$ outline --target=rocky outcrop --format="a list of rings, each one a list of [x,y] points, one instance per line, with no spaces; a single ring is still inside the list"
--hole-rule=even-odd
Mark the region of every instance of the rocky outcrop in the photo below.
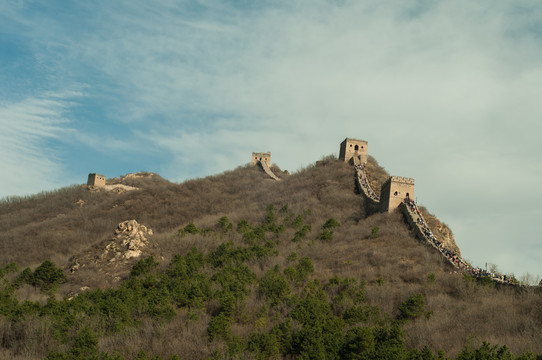
[[[119,223],[112,239],[108,240],[78,256],[72,258],[70,269],[71,273],[78,271],[80,268],[91,265],[98,265],[101,271],[105,271],[109,272],[112,268],[124,269],[129,267],[133,262],[133,260],[140,257],[151,249],[150,239],[154,232],[145,226],[140,224],[135,220],[128,220]]]
[[[140,257],[144,248],[148,246],[148,237],[153,235],[153,232],[144,225],[140,225],[136,220],[127,220],[119,224],[115,232],[115,236],[112,241],[105,247],[104,251],[100,256],[101,259],[108,258],[110,262],[117,260],[127,259]]]

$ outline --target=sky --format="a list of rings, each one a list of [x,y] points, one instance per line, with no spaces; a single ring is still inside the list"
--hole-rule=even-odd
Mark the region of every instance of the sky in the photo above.
[[[542,237],[538,228],[542,215],[542,191],[537,190],[542,174],[540,144],[542,132],[542,3],[532,0],[501,1],[331,0],[210,1],[134,0],[59,1],[0,0],[0,196],[25,195],[86,182],[88,173],[96,172],[111,177],[147,170],[175,182],[217,174],[250,162],[251,152],[272,152],[272,162],[293,173],[329,154],[338,155],[340,143],[347,137],[368,140],[368,152],[392,175],[415,178],[415,199],[451,227],[464,258],[479,266],[495,263],[501,272],[542,276]]]

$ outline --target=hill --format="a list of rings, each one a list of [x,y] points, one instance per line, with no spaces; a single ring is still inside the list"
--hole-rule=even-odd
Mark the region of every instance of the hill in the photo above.
[[[460,274],[435,250],[416,239],[401,213],[368,213],[364,198],[356,191],[354,167],[329,156],[289,176],[274,165],[271,170],[283,180],[274,181],[257,166],[245,166],[217,175],[174,184],[153,173],[110,180],[107,184],[138,188],[130,191],[91,191],[85,186],[78,185],[29,197],[4,199],[0,205],[0,262],[3,278],[0,330],[2,335],[0,357],[17,359],[66,358],[145,358],[178,356],[185,359],[228,358],[285,358],[436,359],[439,349],[447,358],[470,359],[481,353],[510,358],[536,359],[525,352],[542,353],[542,299],[538,290],[499,285]],[[373,188],[378,190],[389,174],[370,157],[366,172]],[[423,210],[436,234],[454,246],[452,232],[435,217]]]

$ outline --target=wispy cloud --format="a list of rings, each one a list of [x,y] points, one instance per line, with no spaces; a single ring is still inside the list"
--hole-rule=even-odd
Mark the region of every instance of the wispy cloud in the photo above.
[[[0,185],[0,197],[16,194],[27,194],[35,192],[37,187],[43,189],[49,189],[63,184],[64,165],[51,145],[51,141],[58,140],[70,134],[69,121],[63,116],[70,105],[67,94],[57,93],[49,93],[37,98],[29,98],[16,103],[0,103],[0,158]]]
[[[542,216],[538,206],[542,196],[530,190],[539,182],[542,162],[538,148],[542,109],[539,92],[542,75],[540,29],[542,5],[527,1],[489,3],[466,1],[333,1],[329,0],[277,1],[240,6],[236,2],[204,1],[123,1],[88,2],[66,8],[65,2],[52,1],[40,12],[30,3],[6,9],[19,37],[38,62],[42,81],[54,92],[78,82],[87,84],[84,101],[91,97],[94,103],[85,110],[99,115],[78,114],[76,140],[110,158],[112,172],[120,158],[143,159],[142,149],[153,153],[152,162],[141,163],[141,167],[158,166],[166,177],[178,180],[220,172],[248,161],[251,151],[272,151],[272,159],[283,168],[294,170],[338,149],[338,145],[346,136],[369,139],[369,150],[392,174],[415,177],[418,198],[452,226],[465,253],[498,258],[512,252],[509,231],[489,232],[493,223],[507,224],[507,216],[496,211],[504,206],[513,207],[516,224],[528,239],[540,238],[529,219]],[[490,234],[496,238],[490,248],[481,239]],[[4,106],[4,110],[29,101],[20,99]],[[12,78],[12,84],[24,88],[24,83]],[[542,255],[535,246],[532,254]],[[53,138],[46,134],[35,139]]]

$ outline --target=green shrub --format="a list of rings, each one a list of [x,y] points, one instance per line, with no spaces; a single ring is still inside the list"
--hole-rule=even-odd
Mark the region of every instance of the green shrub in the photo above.
[[[231,338],[231,332],[232,318],[225,313],[221,312],[210,320],[207,331],[208,335],[210,341],[220,338],[227,341]]]
[[[97,356],[98,350],[98,336],[93,330],[88,327],[84,327],[75,341],[71,351],[73,355],[77,358],[86,358],[93,357]]]
[[[145,274],[149,274],[152,270],[158,267],[159,263],[155,261],[153,257],[149,255],[149,257],[140,260],[133,266],[131,271],[130,276],[137,276]]]
[[[301,325],[301,329],[292,334],[291,347],[292,354],[297,355],[302,359],[338,359],[339,354],[344,337],[343,335],[344,321],[340,318],[333,315],[328,297],[318,281],[314,281],[307,284],[305,288],[304,295],[299,301],[291,313],[292,318]]]
[[[246,232],[251,230],[251,227],[247,220],[243,219],[237,224],[237,228],[236,230],[237,232],[242,234]]]
[[[314,271],[314,266],[311,259],[307,257],[304,257],[299,260],[297,267],[296,265],[297,279],[299,281],[303,281],[307,279],[308,275],[313,273]]]
[[[284,271],[284,275],[291,281],[298,285],[299,285],[308,278],[308,275],[314,272],[314,266],[311,259],[307,257],[302,257],[299,261],[295,268],[292,266],[287,267]]]
[[[33,277],[33,273],[31,269],[27,267],[23,271],[19,273],[15,281],[16,286],[17,285],[24,284],[28,284],[33,285],[34,283]]]
[[[398,324],[394,324],[393,326],[387,326],[377,327],[373,329],[373,332],[376,342],[375,348],[371,355],[370,359],[407,359],[407,353],[404,340],[405,334]]]
[[[295,252],[293,252],[288,255],[287,259],[289,262],[293,262],[297,260],[298,256],[299,255]]]
[[[249,285],[256,282],[256,275],[245,265],[242,264],[234,266],[230,265],[225,266],[217,271],[211,278],[212,281],[220,285],[223,291],[231,293],[238,299],[243,299],[249,292]]]
[[[256,353],[256,358],[260,360],[269,359],[277,359],[281,357],[280,346],[280,342],[275,333],[254,333],[250,335],[247,347],[249,351]]]
[[[265,226],[270,227],[273,225],[275,225],[276,219],[276,209],[274,205],[273,204],[269,204],[271,205],[268,205],[267,210],[265,217],[265,221],[264,222]]]
[[[340,356],[341,359],[372,359],[370,355],[374,353],[377,342],[371,328],[365,327],[353,327],[346,332],[344,343],[341,349]]]
[[[378,226],[374,226],[371,231],[371,236],[370,234],[371,239],[375,239],[379,237],[379,230],[380,230]]]
[[[302,215],[297,215],[294,220],[291,221],[291,226],[296,229],[300,229],[302,227],[304,223],[304,219]]]
[[[37,267],[32,275],[32,285],[40,288],[46,291],[50,291],[56,288],[60,284],[64,283],[66,281],[66,277],[62,269],[56,267],[54,263],[49,260],[47,260]]]
[[[220,231],[227,231],[229,227],[229,231],[230,230],[232,229],[232,225],[229,220],[227,216],[222,216],[219,220],[217,224],[218,227]]]
[[[6,275],[10,273],[19,271],[19,266],[14,262],[10,262],[12,263],[8,263],[7,265],[0,269],[0,277],[4,277]]]
[[[261,280],[260,280],[258,289],[260,294],[264,295],[267,301],[273,306],[278,304],[284,300],[290,293],[290,287],[284,275],[282,275],[277,264],[275,267],[265,273]]]
[[[193,222],[190,222],[183,228],[178,231],[178,233],[179,235],[184,236],[187,234],[198,234],[200,231]]]
[[[327,230],[331,230],[335,228],[340,226],[340,222],[339,224],[334,218],[329,218],[324,224],[322,227],[324,230],[329,229]]]
[[[330,242],[332,238],[333,234],[333,231],[326,229],[325,229],[318,235],[318,239],[324,242]]]
[[[303,225],[295,234],[293,239],[291,240],[294,242],[299,242],[305,238],[307,234],[311,231],[311,225]]]
[[[340,226],[340,225],[335,219],[331,218],[329,218],[324,224],[322,227],[322,231],[318,236],[317,238],[322,241],[327,242],[331,241],[333,234],[333,229]]]
[[[540,355],[535,358],[533,354],[526,353],[516,358],[514,356],[508,349],[505,345],[499,348],[495,345],[496,346],[492,346],[489,342],[483,341],[482,345],[477,349],[473,349],[472,347],[468,346],[463,349],[456,359],[457,360],[469,360],[473,359],[478,360],[522,360],[533,360],[538,359],[541,357]]]
[[[417,318],[425,313],[425,297],[420,293],[408,297],[399,307],[400,314],[398,315],[398,319],[403,320],[408,320]]]

